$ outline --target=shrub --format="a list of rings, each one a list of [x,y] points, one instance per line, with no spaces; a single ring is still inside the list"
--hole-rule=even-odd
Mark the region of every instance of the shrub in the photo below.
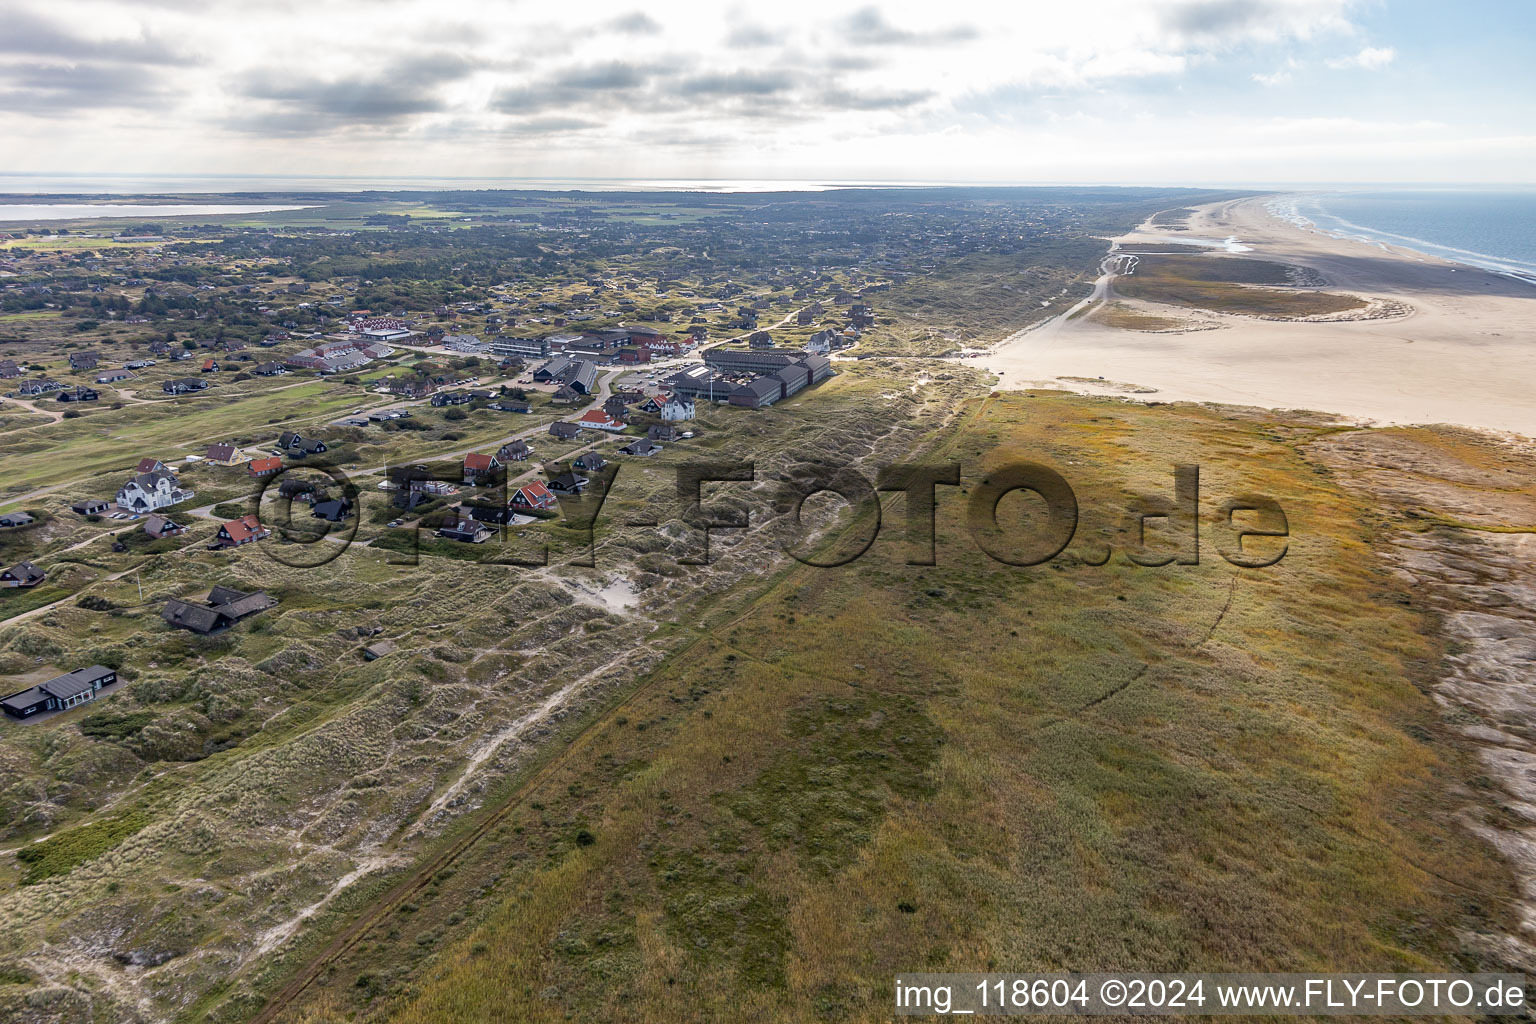
[[[134,736],[156,719],[158,713],[148,710],[143,710],[121,713],[104,710],[80,719],[79,729],[82,734],[93,738],[120,741]]]
[[[40,842],[29,845],[17,851],[17,860],[28,867],[20,880],[22,885],[32,885],[52,877],[69,873],[75,867],[100,856],[149,824],[148,815],[141,811],[131,811],[124,814],[59,832]]]

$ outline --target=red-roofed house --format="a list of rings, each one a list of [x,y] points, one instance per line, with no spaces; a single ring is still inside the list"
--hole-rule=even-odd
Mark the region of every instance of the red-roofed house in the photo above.
[[[501,465],[496,456],[480,453],[470,453],[464,457],[463,468],[463,482],[467,484],[474,484],[485,480],[494,475]]]
[[[250,476],[259,478],[273,474],[282,470],[283,464],[280,457],[273,456],[265,458],[255,459],[248,464],[248,472]]]
[[[587,429],[595,429],[618,433],[626,428],[624,422],[612,416],[606,411],[602,409],[589,410],[575,422],[581,427]]]
[[[227,547],[238,546],[266,538],[270,534],[260,523],[256,514],[250,514],[224,524],[219,529],[216,540],[219,545]]]
[[[136,468],[135,472],[140,474],[154,472],[158,470],[162,470],[174,472],[172,469],[159,460],[152,457],[146,457],[141,459]]]
[[[516,490],[511,497],[510,504],[514,507],[530,509],[551,509],[556,507],[558,503],[556,498],[541,481],[536,481]]]

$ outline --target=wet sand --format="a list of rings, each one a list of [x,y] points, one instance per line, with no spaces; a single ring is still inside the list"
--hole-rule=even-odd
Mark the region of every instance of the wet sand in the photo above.
[[[1316,271],[1328,289],[1411,308],[1405,316],[1323,322],[1271,320],[1136,302],[1137,312],[1183,318],[1216,328],[1175,333],[1124,330],[1068,313],[1006,340],[977,362],[1001,374],[1004,388],[1048,387],[1125,396],[1127,384],[1157,390],[1133,396],[1140,400],[1210,402],[1325,412],[1351,422],[1382,424],[1448,423],[1536,437],[1536,286],[1415,252],[1331,237],[1272,216],[1263,197],[1199,206],[1182,232],[1145,224],[1117,241],[1127,249],[1235,237],[1248,250],[1243,257],[1280,261]],[[1103,387],[1060,377],[1106,378]],[[1113,291],[1113,281],[1101,279],[1094,296]]]

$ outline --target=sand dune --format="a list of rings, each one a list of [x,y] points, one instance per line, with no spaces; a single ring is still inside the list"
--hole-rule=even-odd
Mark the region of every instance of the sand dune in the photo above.
[[[1003,375],[1004,387],[1052,386],[1089,392],[1100,388],[1061,377],[1104,378],[1158,389],[1142,399],[1204,401],[1327,412],[1360,423],[1451,423],[1536,437],[1536,286],[1407,250],[1337,239],[1272,216],[1261,197],[1198,207],[1182,232],[1145,225],[1116,241],[1128,248],[1235,236],[1252,258],[1280,261],[1314,270],[1331,288],[1389,305],[1411,306],[1406,316],[1329,322],[1269,320],[1141,303],[1144,312],[1216,322],[1221,329],[1169,334],[1124,330],[1084,317],[1063,316],[1009,338],[980,362]],[[1103,391],[1124,394],[1123,384]]]

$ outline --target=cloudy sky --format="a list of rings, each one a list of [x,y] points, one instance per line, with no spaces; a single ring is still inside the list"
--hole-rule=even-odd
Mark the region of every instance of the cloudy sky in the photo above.
[[[510,1],[463,5],[427,0],[0,0],[0,171],[624,178],[1143,183],[1532,182],[1536,153],[1535,3],[1398,0],[1100,0],[849,4],[826,0],[744,4]]]

